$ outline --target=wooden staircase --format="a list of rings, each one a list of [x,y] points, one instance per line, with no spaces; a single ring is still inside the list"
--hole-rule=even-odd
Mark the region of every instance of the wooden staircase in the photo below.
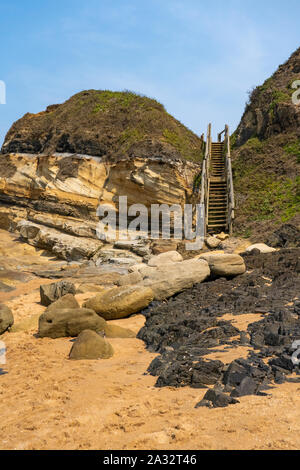
[[[222,231],[232,234],[235,215],[235,205],[233,181],[231,161],[230,140],[229,128],[226,124],[224,130],[218,134],[218,142],[212,142],[211,135],[211,123],[208,128],[201,174],[197,175],[194,182],[193,192],[200,195],[201,218],[200,219],[203,229],[204,236],[210,233],[218,233]],[[224,141],[221,140],[224,133]]]
[[[207,223],[207,229],[208,233],[225,231],[227,223],[227,187],[225,169],[225,157],[223,153],[223,142],[211,142],[211,152],[209,173],[208,192]]]

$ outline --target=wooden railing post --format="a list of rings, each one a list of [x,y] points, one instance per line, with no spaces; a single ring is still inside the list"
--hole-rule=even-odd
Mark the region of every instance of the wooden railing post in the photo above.
[[[206,236],[207,229],[208,205],[208,181],[210,164],[211,146],[211,124],[209,124],[207,130],[207,136],[206,143],[205,154],[202,167],[201,184],[201,195],[200,204],[202,204],[204,208],[204,235]]]
[[[234,213],[235,208],[234,193],[233,181],[232,170],[231,159],[230,140],[229,127],[226,123],[225,128],[225,136],[224,141],[226,152],[225,156],[226,162],[226,170],[227,192],[227,228],[230,234],[232,234],[233,227]]]

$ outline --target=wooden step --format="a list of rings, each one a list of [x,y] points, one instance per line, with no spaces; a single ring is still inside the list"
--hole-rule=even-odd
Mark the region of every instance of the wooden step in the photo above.
[[[213,228],[222,227],[226,226],[226,223],[221,223],[223,224],[208,224],[208,228]]]

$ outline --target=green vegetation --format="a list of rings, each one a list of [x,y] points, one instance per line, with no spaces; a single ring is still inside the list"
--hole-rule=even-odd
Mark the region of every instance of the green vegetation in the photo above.
[[[104,157],[108,159],[118,159],[120,155],[132,158],[143,156],[150,157],[154,155],[172,159],[179,158],[201,162],[203,155],[203,142],[199,137],[173,117],[165,110],[164,106],[154,99],[129,91],[92,90],[83,91],[74,95],[64,103],[50,107],[47,112],[43,112],[36,115],[26,115],[17,122],[13,130],[13,135],[18,132],[25,138],[22,133],[24,128],[29,128],[29,134],[25,137],[35,142],[37,135],[42,135],[46,132],[49,137],[41,150],[46,153],[59,152],[69,152]],[[23,144],[20,140],[20,150]],[[127,154],[130,147],[130,155]]]
[[[273,118],[275,109],[278,104],[282,102],[288,102],[290,99],[290,94],[287,93],[282,91],[283,90],[276,90],[272,92],[272,101],[269,107],[269,114],[271,118]]]
[[[269,78],[262,84],[264,85],[259,86],[258,89],[260,93],[263,92],[267,91],[272,85],[273,80],[273,76]]]
[[[263,151],[264,146],[264,142],[259,140],[258,137],[253,137],[249,139],[244,146],[244,148],[250,151],[254,151],[257,153],[259,153]]]
[[[123,151],[125,151],[130,148],[131,145],[144,139],[145,138],[145,134],[139,129],[133,128],[128,128],[120,134],[119,141],[122,147]]]
[[[163,105],[162,105],[155,100],[149,99],[144,96],[131,91],[115,92],[108,90],[103,90],[95,93],[93,98],[97,102],[92,111],[93,113],[104,112],[108,111],[111,106],[116,106],[120,108],[126,109],[133,105],[140,108],[151,105],[156,108],[158,107],[163,110],[164,109]]]
[[[231,149],[234,149],[236,142],[237,137],[236,130],[230,137],[230,145]]]
[[[300,211],[300,194],[298,190],[300,181],[299,177],[294,180],[288,178],[279,180],[276,181],[275,176],[267,176],[256,173],[248,176],[252,183],[249,187],[249,191],[247,197],[247,203],[244,208],[244,214],[251,220],[255,221],[270,220],[279,215],[282,222],[286,222]]]
[[[260,142],[256,137],[251,139],[239,149],[233,151],[233,164],[234,184],[237,206],[236,214],[237,218],[236,230],[243,230],[239,235],[250,236],[254,233],[247,233],[248,228],[255,231],[255,227],[259,227],[259,222],[268,222],[268,226],[274,227],[279,223],[285,223],[289,221],[300,212],[300,178],[297,174],[297,160],[300,164],[300,139],[296,139],[294,135],[286,136],[279,135]],[[291,155],[298,158],[290,160],[287,167],[287,159]],[[286,173],[279,169],[287,168]]]
[[[193,151],[188,143],[184,138],[184,137],[173,131],[167,128],[163,130],[163,137],[166,142],[171,145],[181,153],[184,157],[184,158],[195,159],[199,158],[199,155]]]
[[[287,88],[289,91],[290,95],[291,95],[297,90],[293,88],[292,89],[292,85],[296,80],[300,80],[300,76],[295,78],[294,78],[290,80],[287,86]]]

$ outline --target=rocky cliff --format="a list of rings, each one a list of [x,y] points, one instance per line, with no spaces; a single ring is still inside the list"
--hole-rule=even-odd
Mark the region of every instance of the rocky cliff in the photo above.
[[[199,171],[204,142],[165,112],[162,105],[152,100],[130,93],[119,93],[90,91],[80,93],[61,105],[48,107],[46,112],[35,115],[28,114],[12,126],[6,137],[3,147],[0,157],[0,228],[20,232],[21,236],[35,246],[49,250],[66,259],[88,258],[95,257],[103,245],[96,235],[97,216],[96,211],[99,204],[108,204],[118,212],[118,196],[127,196],[128,205],[142,203],[148,208],[153,204],[185,204],[191,201],[194,179]]]
[[[251,138],[265,139],[278,134],[294,132],[300,137],[300,106],[295,106],[292,101],[292,96],[295,90],[292,86],[295,81],[300,79],[300,49],[299,47],[284,64],[279,66],[275,73],[260,86],[255,87],[249,95],[249,99],[240,123],[235,133],[235,141],[237,146],[243,145]]]
[[[292,94],[296,91],[292,86],[293,82],[300,79],[300,49],[298,49],[285,64],[281,65],[273,75],[261,85],[253,90],[240,123],[232,137],[234,182],[236,198],[236,216],[235,231],[246,236],[255,236],[265,240],[269,233],[283,222],[290,222],[299,225],[299,211],[300,185],[299,174],[300,152],[300,106],[292,103]]]
[[[2,153],[24,153],[52,155],[56,152],[97,156],[112,160],[120,158],[151,157],[165,157],[175,159],[199,160],[202,149],[202,142],[197,136],[166,112],[163,105],[152,99],[129,92],[117,92],[93,90],[77,93],[64,103],[57,105],[48,106],[46,110],[37,114],[28,113],[22,118],[13,124],[6,136],[2,149]]]

